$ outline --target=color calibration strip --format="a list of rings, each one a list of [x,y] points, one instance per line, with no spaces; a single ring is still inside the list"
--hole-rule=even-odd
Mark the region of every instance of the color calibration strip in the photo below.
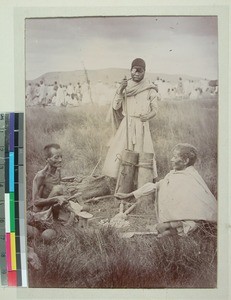
[[[7,273],[6,251],[5,230],[5,114],[0,114],[0,251],[1,255],[0,255],[1,277],[1,285],[3,286],[8,286]]]
[[[2,223],[4,224],[1,237],[2,237],[1,249],[2,253],[1,270],[1,281],[2,285],[15,286],[27,286],[27,277],[25,235],[25,213],[24,206],[25,202],[24,191],[24,176],[23,153],[23,113],[7,113],[5,114],[0,114],[1,119],[1,131],[4,137],[0,140],[4,142],[4,159],[2,159],[3,167],[3,173],[1,179],[5,179],[2,184],[3,188],[3,192],[1,191],[0,199],[2,199],[2,193],[3,195],[3,199],[4,215]]]

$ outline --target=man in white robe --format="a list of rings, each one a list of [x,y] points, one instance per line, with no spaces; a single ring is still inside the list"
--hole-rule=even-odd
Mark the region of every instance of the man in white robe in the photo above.
[[[158,207],[158,223],[156,228],[160,236],[171,233],[172,228],[176,229],[179,235],[185,234],[197,227],[197,221],[201,221],[217,222],[217,201],[202,178],[193,166],[197,158],[197,151],[195,147],[189,144],[179,144],[174,147],[173,154],[171,161],[173,168],[163,179],[156,183],[148,183],[134,192],[127,194],[120,193],[116,194],[116,197],[121,198],[125,198],[133,196],[137,199],[145,195],[147,195],[157,191],[158,197],[157,203]]]
[[[46,102],[46,98],[47,88],[42,79],[40,82],[39,98],[38,101],[40,105],[44,105],[48,104]]]
[[[25,92],[26,96],[25,94],[26,101],[26,105],[31,105],[32,95],[32,87],[31,83],[29,83],[26,88],[26,94]]]
[[[66,92],[67,96],[70,96],[70,98],[73,93],[74,95],[74,88],[72,84],[73,83],[69,83],[69,86],[68,84]]]
[[[123,79],[119,87],[113,100],[111,112],[115,127],[117,131],[113,138],[111,139],[108,152],[104,164],[102,172],[103,174],[113,178],[117,178],[119,169],[120,162],[118,158],[124,149],[140,152],[152,153],[154,154],[153,163],[153,180],[157,177],[156,163],[153,143],[149,126],[149,120],[153,118],[157,114],[158,108],[158,92],[156,86],[148,80],[144,78],[146,65],[143,59],[137,58],[131,63],[131,80]],[[128,118],[128,126],[126,126],[126,118]],[[126,90],[126,98],[125,95],[125,88]],[[126,147],[128,144],[128,149]]]

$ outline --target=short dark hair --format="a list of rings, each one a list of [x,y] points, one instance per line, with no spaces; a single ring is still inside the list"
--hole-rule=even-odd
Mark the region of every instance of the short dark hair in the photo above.
[[[53,148],[58,150],[59,148],[60,150],[60,146],[59,144],[51,143],[53,144],[49,144],[45,146],[43,150],[44,150],[44,155],[46,159],[50,157],[50,149]]]
[[[197,149],[193,145],[186,143],[179,143],[173,148],[173,152],[175,150],[179,151],[181,158],[185,159],[183,160],[189,159],[189,161],[187,165],[188,166],[194,165],[197,159],[197,153],[198,153]]]

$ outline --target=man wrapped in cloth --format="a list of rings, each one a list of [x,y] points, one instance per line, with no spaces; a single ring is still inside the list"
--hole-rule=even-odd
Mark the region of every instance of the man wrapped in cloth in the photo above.
[[[112,103],[111,115],[114,126],[117,131],[109,143],[109,149],[107,154],[102,172],[109,177],[117,178],[120,162],[119,158],[122,152],[126,147],[126,115],[128,116],[128,139],[129,150],[138,152],[154,153],[154,149],[149,126],[149,120],[155,116],[158,110],[157,99],[158,95],[157,94],[158,91],[156,86],[148,80],[144,78],[146,66],[144,60],[140,58],[136,58],[131,65],[131,80],[127,79],[123,79],[120,86],[116,92],[115,96]],[[155,156],[154,154],[153,165],[153,178],[157,178],[157,173]],[[125,96],[125,90],[126,88],[127,102],[127,112],[126,114]]]
[[[173,169],[163,179],[156,183],[148,183],[134,192],[127,194],[120,193],[116,194],[116,197],[125,198],[133,196],[137,199],[144,195],[152,194],[157,189],[158,197],[158,223],[156,226],[157,233],[159,237],[170,234],[174,232],[180,235],[184,235],[191,231],[195,230],[202,221],[212,222],[213,223],[217,221],[217,201],[202,178],[193,166],[197,158],[197,151],[194,146],[185,143],[176,145],[173,150],[173,155],[171,161]]]

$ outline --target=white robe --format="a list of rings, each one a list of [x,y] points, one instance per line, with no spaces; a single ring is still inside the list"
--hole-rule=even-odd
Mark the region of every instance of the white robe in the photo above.
[[[46,99],[46,88],[45,84],[41,84],[40,86],[39,93],[39,100],[38,100],[40,104]]]
[[[158,192],[159,222],[166,222],[180,220],[194,220],[217,221],[217,201],[202,178],[192,165],[184,170],[180,171],[171,171],[166,175],[164,179],[155,184],[149,182],[139,189],[133,192],[135,198],[139,198],[144,195],[151,194],[156,188]]]
[[[153,89],[148,89],[141,92],[134,96],[127,96],[128,118],[128,138],[129,150],[139,152],[154,153],[154,150],[153,144],[149,127],[149,121],[141,122],[140,118],[140,114],[146,114],[153,110],[157,112],[158,107],[157,102],[157,92]],[[126,116],[124,117],[115,135],[111,140],[109,144],[109,149],[105,160],[104,165],[102,172],[105,175],[112,177],[117,178],[119,169],[120,161],[118,158],[121,157],[122,152],[126,147],[127,142],[126,139]],[[122,105],[123,112],[121,113],[125,116],[126,112],[124,101],[117,93],[112,105],[114,110],[118,110]],[[153,177],[156,178],[157,174],[155,157],[155,153],[154,155],[153,166]]]
[[[66,93],[71,96],[73,93],[74,95],[74,88],[72,84],[70,85],[68,85],[67,88]]]
[[[32,86],[30,85],[29,84],[26,88],[26,103],[30,105],[31,104],[32,96]]]
[[[56,99],[55,100],[55,104],[56,106],[60,106],[65,103],[65,96],[64,89],[63,87],[59,87],[57,91]]]

